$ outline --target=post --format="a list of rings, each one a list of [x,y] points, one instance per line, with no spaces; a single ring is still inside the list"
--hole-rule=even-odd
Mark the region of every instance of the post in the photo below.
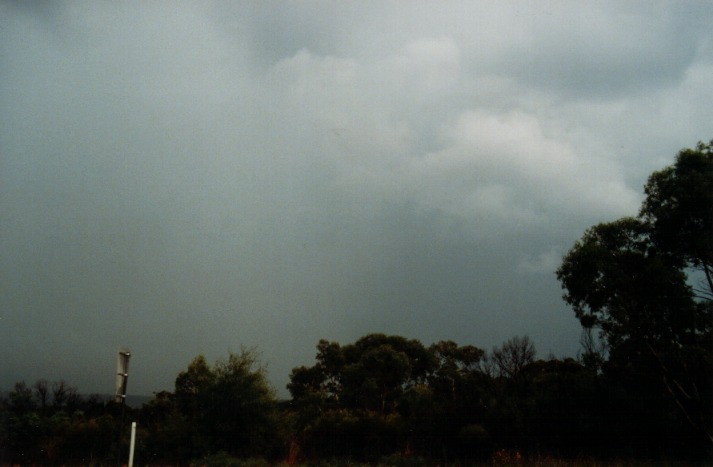
[[[116,388],[115,399],[116,403],[124,403],[126,396],[128,373],[129,361],[131,354],[129,350],[125,348],[120,348],[118,353],[117,360]]]
[[[121,404],[121,419],[118,431],[118,438],[116,450],[117,456],[117,461],[118,465],[122,465],[120,461],[121,455],[121,446],[126,400],[126,394],[128,374],[128,367],[131,354],[127,348],[123,347],[119,349],[117,359],[116,385],[115,402]]]
[[[133,467],[133,463],[135,447],[136,422],[132,422],[131,433],[130,448],[128,464],[128,467]]]

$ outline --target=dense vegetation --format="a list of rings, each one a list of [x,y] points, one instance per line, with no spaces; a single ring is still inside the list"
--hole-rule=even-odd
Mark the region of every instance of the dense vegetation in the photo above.
[[[212,364],[199,355],[176,378],[173,392],[160,392],[140,408],[132,409],[94,397],[85,398],[64,382],[18,383],[0,403],[0,462],[26,464],[78,464],[113,463],[127,452],[128,421],[138,420],[137,464],[227,464],[238,459],[261,459],[265,462],[318,463],[338,459],[381,464],[439,464],[518,463],[523,459],[625,459],[696,462],[711,461],[713,437],[713,142],[679,152],[674,165],[652,174],[645,188],[646,198],[638,216],[594,226],[570,249],[556,273],[564,290],[564,297],[582,323],[582,350],[577,359],[537,359],[534,343],[527,337],[514,337],[490,351],[445,340],[429,345],[401,336],[369,334],[348,345],[321,339],[313,365],[293,368],[288,386],[291,400],[278,401],[255,351],[247,349]]]

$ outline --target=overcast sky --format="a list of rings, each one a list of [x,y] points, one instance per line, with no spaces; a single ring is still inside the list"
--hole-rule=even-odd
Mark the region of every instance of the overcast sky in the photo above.
[[[245,346],[257,346],[281,395],[292,367],[314,364],[315,347],[320,337],[346,344],[374,331],[420,339],[426,345],[444,338],[489,349],[516,335],[530,335],[540,356],[577,356],[581,327],[564,303],[554,273],[562,256],[590,225],[637,213],[647,175],[673,162],[677,150],[713,138],[713,2],[590,2],[553,1],[165,2],[0,2],[0,354],[0,389],[8,390],[16,380],[64,379],[82,392],[112,393],[117,349],[123,345],[132,351],[128,393],[143,394],[172,389],[175,377],[199,353],[213,361]]]

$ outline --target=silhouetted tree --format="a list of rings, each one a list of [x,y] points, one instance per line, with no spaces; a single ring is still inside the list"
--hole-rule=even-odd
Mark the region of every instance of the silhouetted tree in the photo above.
[[[196,357],[187,370],[177,375],[175,387],[175,399],[179,410],[190,428],[190,440],[193,458],[223,451],[238,457],[273,455],[282,447],[282,441],[275,436],[279,431],[277,424],[277,401],[273,390],[268,383],[264,366],[260,365],[255,349],[241,349],[240,354],[230,353],[227,359],[218,361],[210,367],[203,356]]]
[[[17,382],[6,400],[0,400],[0,463],[51,465],[66,464],[83,465],[110,460],[116,424],[112,415],[108,413],[103,401],[95,397],[83,398],[76,389],[61,381],[50,383],[45,380],[40,380],[31,388],[23,382]],[[50,392],[60,394],[59,400],[63,403],[48,402]]]
[[[385,455],[400,452],[444,459],[459,456],[481,456],[490,449],[490,437],[479,423],[483,418],[483,379],[489,378],[480,371],[480,360],[484,352],[475,346],[459,346],[453,341],[441,341],[427,348],[419,341],[398,336],[370,334],[345,347],[322,339],[317,346],[317,363],[311,367],[304,366],[293,369],[288,387],[293,397],[292,403],[297,413],[297,436],[307,456],[321,458],[335,456],[349,457],[359,460],[374,461]],[[477,448],[467,448],[468,439],[479,444]]]
[[[491,354],[493,361],[497,368],[499,376],[509,378],[513,378],[517,377],[525,366],[533,361],[536,354],[535,346],[530,340],[528,336],[517,336],[508,340],[499,347],[494,347]]]
[[[639,216],[592,226],[567,254],[556,274],[565,290],[564,299],[572,306],[584,329],[598,329],[608,349],[608,359],[603,368],[608,375],[636,395],[637,403],[649,401],[649,406],[641,411],[649,416],[666,405],[663,395],[679,410],[678,420],[669,413],[661,413],[657,420],[665,420],[670,430],[679,422],[687,423],[713,446],[713,315],[711,269],[713,262],[713,160],[711,143],[680,151],[674,165],[652,174],[645,188],[646,194]],[[689,283],[691,268],[700,270],[706,286],[697,294]],[[651,418],[642,428],[648,429],[655,424]]]

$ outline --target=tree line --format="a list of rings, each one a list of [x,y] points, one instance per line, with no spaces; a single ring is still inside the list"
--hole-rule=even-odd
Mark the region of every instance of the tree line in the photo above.
[[[317,463],[337,460],[387,465],[517,463],[524,459],[572,459],[583,458],[705,462],[713,459],[713,141],[680,151],[673,165],[651,174],[644,189],[646,196],[638,215],[590,227],[567,253],[556,271],[564,296],[582,325],[582,348],[577,358],[538,358],[534,343],[526,336],[516,336],[489,350],[446,340],[426,345],[413,338],[375,333],[346,344],[320,339],[313,364],[294,368],[288,380],[289,400],[278,400],[255,349],[245,349],[212,363],[199,355],[176,377],[173,391],[161,391],[140,408],[130,408],[96,397],[85,397],[63,382],[18,383],[0,402],[0,464],[85,464],[115,462],[126,450],[129,419],[138,421],[137,464],[222,465],[233,463]]]

